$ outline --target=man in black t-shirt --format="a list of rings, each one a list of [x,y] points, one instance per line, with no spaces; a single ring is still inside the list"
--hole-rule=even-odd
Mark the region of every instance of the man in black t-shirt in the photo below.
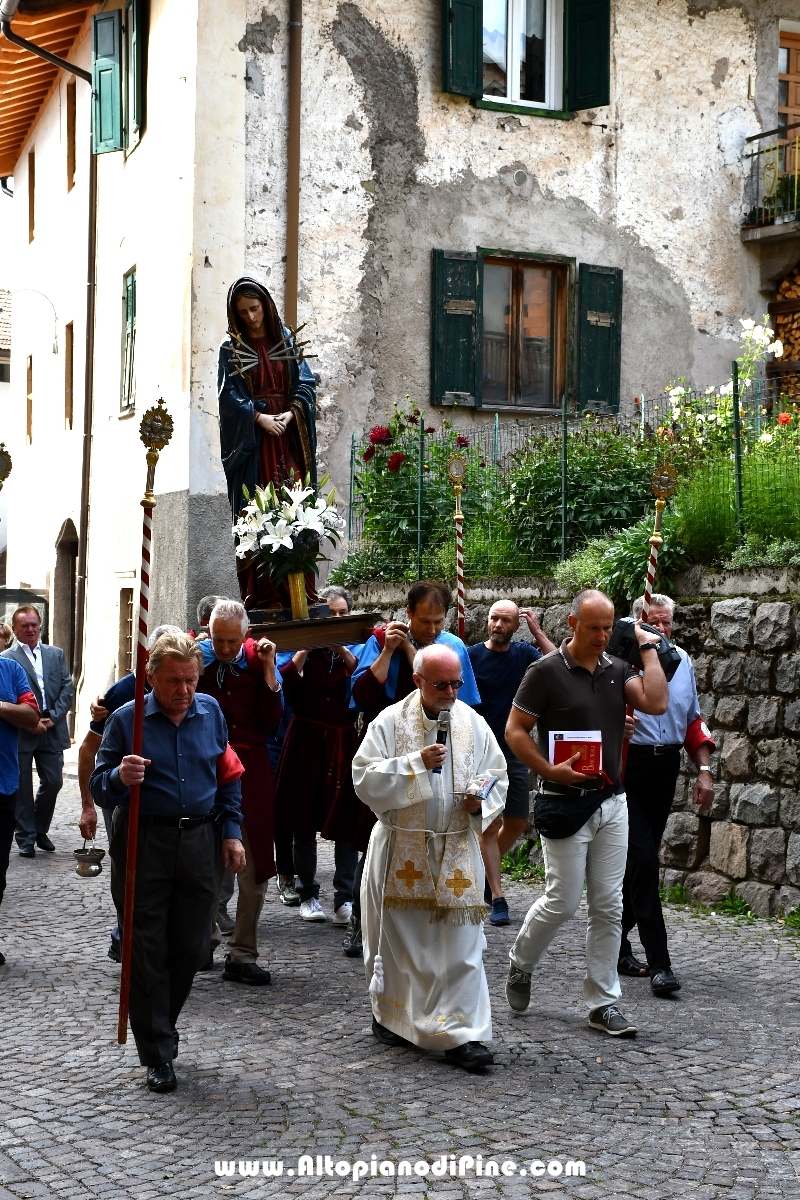
[[[510,923],[508,905],[503,895],[501,877],[501,858],[526,831],[529,812],[529,770],[514,755],[505,742],[505,728],[514,698],[525,673],[531,663],[556,649],[543,632],[533,609],[521,609],[511,600],[501,600],[494,603],[488,613],[488,640],[469,647],[468,652],[482,701],[476,708],[491,728],[506,759],[509,779],[505,810],[480,837],[481,849],[486,872],[485,902],[491,903],[491,925],[506,925]],[[520,616],[524,618],[539,649],[525,641],[513,639],[520,626]]]
[[[518,758],[536,771],[541,781],[534,808],[534,819],[543,844],[547,890],[530,908],[510,955],[506,994],[511,1009],[523,1013],[530,1003],[531,973],[561,927],[578,909],[585,880],[587,907],[586,970],[583,989],[591,1026],[614,1036],[635,1036],[636,1028],[616,1006],[621,994],[617,968],[622,910],[622,888],[627,856],[628,824],[625,794],[620,779],[626,703],[645,713],[660,715],[668,709],[669,690],[656,650],[659,638],[643,629],[639,620],[634,627],[644,672],[606,653],[614,622],[614,605],[604,593],[590,589],[576,596],[568,620],[574,636],[529,668],[515,698],[506,729],[506,741]],[[589,759],[586,738],[577,740],[578,750],[556,764],[553,744],[599,731],[602,758]],[[575,771],[583,757],[598,774]]]

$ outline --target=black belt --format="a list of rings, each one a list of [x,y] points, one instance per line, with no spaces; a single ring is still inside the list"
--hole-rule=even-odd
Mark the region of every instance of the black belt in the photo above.
[[[630,751],[641,751],[646,752],[655,756],[661,756],[668,753],[681,750],[681,744],[652,745],[650,744],[631,744]]]
[[[547,781],[547,787],[540,787],[541,794],[557,795],[574,798],[578,798],[591,794],[599,794],[605,799],[614,794],[621,794],[623,790],[621,784],[617,783],[600,788],[595,787],[583,789],[566,785],[561,785]]]
[[[184,817],[180,818],[163,816],[140,815],[139,822],[144,825],[169,827],[184,830],[196,828],[215,819],[214,811],[195,817]]]

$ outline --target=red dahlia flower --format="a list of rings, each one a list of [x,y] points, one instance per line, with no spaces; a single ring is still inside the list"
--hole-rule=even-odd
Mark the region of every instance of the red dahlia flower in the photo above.
[[[369,433],[369,440],[373,446],[384,445],[388,445],[393,441],[392,434],[389,428],[384,426],[379,425],[372,428]]]
[[[787,426],[791,423],[792,419],[791,414],[785,412],[781,412],[778,417],[778,423],[783,426]]]
[[[395,473],[399,470],[402,465],[406,460],[407,457],[404,453],[396,452],[389,457],[387,464],[388,471]]]
[[[362,456],[362,461],[367,462],[371,460],[375,453],[376,449],[375,445],[370,445],[365,451]]]
[[[469,446],[469,440],[467,437],[459,435],[461,436],[457,436],[455,444],[460,448],[464,448]]]

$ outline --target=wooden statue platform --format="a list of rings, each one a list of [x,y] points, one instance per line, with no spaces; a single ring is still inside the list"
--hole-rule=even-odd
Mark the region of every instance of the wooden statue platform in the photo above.
[[[290,621],[279,621],[272,623],[255,623],[250,626],[249,635],[254,638],[267,637],[274,643],[279,651],[312,649],[316,647],[330,645],[351,645],[366,642],[371,635],[374,627],[383,622],[382,614],[373,612],[349,614],[341,617],[324,617]]]

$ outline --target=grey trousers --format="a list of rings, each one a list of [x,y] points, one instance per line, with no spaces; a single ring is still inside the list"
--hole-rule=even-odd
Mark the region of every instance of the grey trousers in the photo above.
[[[130,1005],[130,1023],[141,1063],[149,1067],[173,1060],[173,1036],[182,1007],[188,997],[196,971],[209,957],[210,920],[217,890],[219,847],[216,823],[210,822],[189,830],[141,824],[139,831],[133,935]],[[127,835],[127,812],[117,808],[114,813],[114,831],[110,847],[112,896],[119,913],[124,912]]]
[[[63,768],[63,750],[43,747],[34,751],[19,751],[20,781],[16,796],[16,843],[21,847],[34,845],[37,834],[47,834],[53,817],[57,796],[62,786]],[[35,798],[33,793],[32,766],[35,761],[39,784]]]

